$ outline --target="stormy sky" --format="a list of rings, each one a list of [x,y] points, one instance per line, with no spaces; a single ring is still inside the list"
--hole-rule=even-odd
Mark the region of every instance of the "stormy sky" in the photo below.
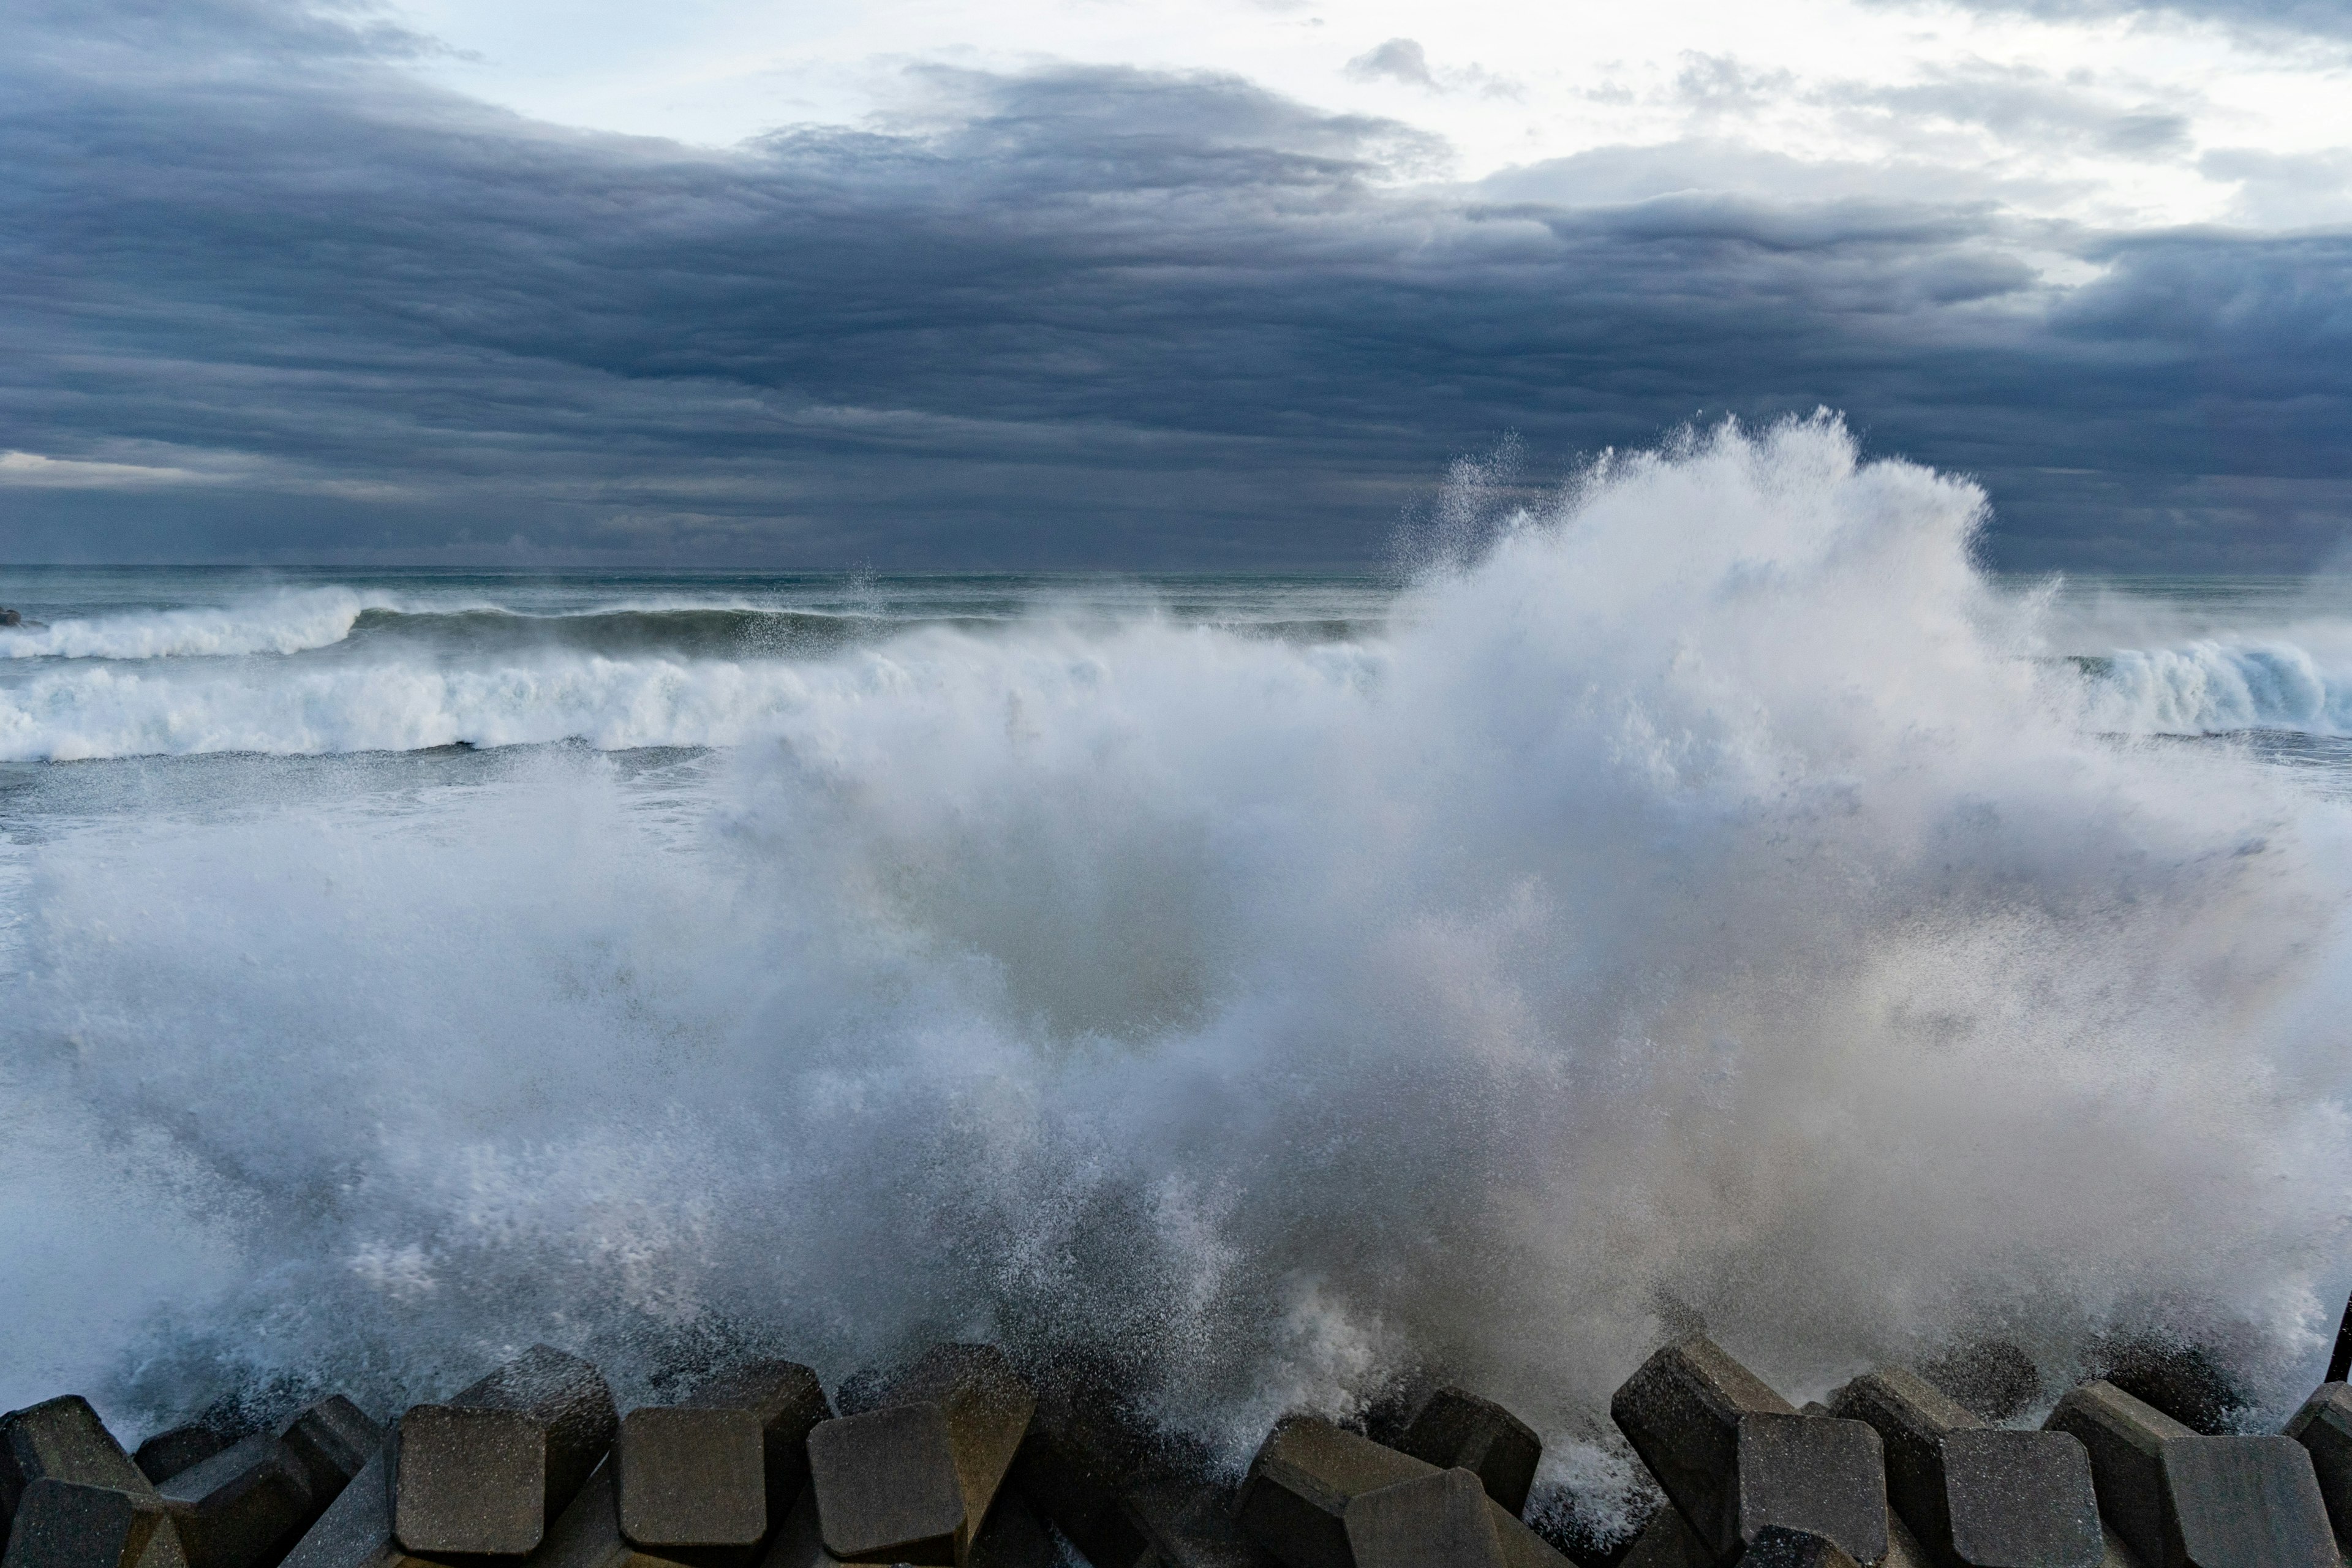
[[[1869,448],[1974,474],[1994,499],[1990,558],[2020,568],[2299,570],[2338,552],[2352,513],[2352,15],[2342,0],[1769,0],[1535,5],[1477,0],[1208,0],[1182,6],[1101,0],[417,0],[403,5],[250,0],[0,0],[0,560],[424,563],[469,566],[1281,567],[1376,563],[1454,459],[1518,434],[1531,487],[1553,483],[1601,447],[1654,444],[1685,422],[1841,409]]]

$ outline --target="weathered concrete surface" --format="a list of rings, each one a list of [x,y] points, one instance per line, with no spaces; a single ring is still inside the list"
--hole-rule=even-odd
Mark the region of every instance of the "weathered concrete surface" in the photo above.
[[[2286,1425],[2284,1434],[2300,1443],[2310,1454],[2322,1496],[2340,1547],[2352,1552],[2352,1386],[2343,1382],[2323,1383]],[[2352,1331],[2352,1308],[2347,1308],[2347,1331]]]
[[[770,1527],[764,1434],[751,1410],[648,1407],[632,1411],[622,1419],[613,1452],[620,1531],[633,1545],[658,1554],[755,1548]]]
[[[1462,1568],[1503,1568],[1504,1560],[1483,1485],[1475,1472],[1455,1467],[1360,1493],[1349,1500],[1344,1510],[1344,1524],[1354,1568],[1427,1568],[1434,1563]]]
[[[2015,1432],[1989,1429],[1975,1415],[1927,1381],[1898,1368],[1855,1378],[1832,1402],[1837,1414],[1864,1421],[1878,1432],[1885,1446],[1888,1495],[1896,1511],[1943,1568],[2098,1568],[2105,1552],[2088,1454],[2078,1440],[2063,1432]]]
[[[316,1515],[306,1467],[274,1434],[258,1432],[167,1479],[158,1488],[181,1537],[190,1568],[248,1568],[275,1563]]]
[[[324,1510],[366,1464],[383,1450],[385,1429],[342,1395],[334,1395],[310,1405],[278,1426],[277,1435],[302,1468],[312,1496],[313,1510]]]
[[[153,1485],[121,1447],[84,1399],[66,1395],[0,1416],[0,1526],[8,1532],[5,1568],[185,1568],[182,1542]]]
[[[1161,1568],[1276,1568],[1278,1560],[1241,1530],[1235,1518],[1234,1497],[1222,1489],[1184,1482],[1156,1482],[1139,1487],[1129,1499],[1129,1511],[1149,1542],[1150,1551],[1137,1564],[1156,1563]]]
[[[807,1482],[806,1437],[815,1425],[834,1415],[815,1372],[802,1364],[778,1359],[763,1359],[740,1365],[703,1386],[680,1404],[686,1408],[748,1410],[760,1425],[770,1529],[780,1526]]]
[[[969,1549],[971,1530],[948,1419],[938,1403],[892,1405],[817,1425],[808,1437],[811,1487],[825,1550],[845,1561],[940,1565],[957,1565]]]
[[[2290,1437],[2206,1436],[2103,1380],[2077,1387],[2062,1399],[2044,1426],[2080,1437],[2089,1453],[2102,1516],[2125,1546],[2151,1568],[2337,1568],[2340,1563],[2323,1497],[2307,1452]]]
[[[1888,1551],[1888,1506],[1882,1443],[1876,1432],[1862,1421],[1754,1412],[1740,1416],[1737,1431],[1737,1540],[1753,1553],[1769,1540],[1819,1537],[1864,1565],[1879,1563]]]
[[[1694,1335],[1658,1350],[1616,1393],[1610,1406],[1612,1419],[1704,1544],[1719,1557],[1733,1553],[1740,1545],[1738,1495],[1738,1435],[1741,1417],[1753,1415],[1797,1415],[1790,1403],[1706,1337]]]
[[[421,1554],[517,1556],[530,1552],[607,1454],[618,1422],[609,1388],[591,1363],[540,1344],[442,1404],[414,1406],[394,1425],[392,1458],[393,1534],[406,1551]]]
[[[1280,1421],[1257,1454],[1236,1503],[1235,1517],[1240,1529],[1290,1568],[1349,1568],[1353,1559],[1345,1527],[1347,1505],[1362,1493],[1440,1473],[1433,1466],[1314,1417],[1292,1416]],[[1485,1504],[1508,1568],[1560,1568],[1566,1560],[1514,1516],[1487,1498]]]
[[[1533,1429],[1499,1404],[1451,1385],[1438,1388],[1419,1406],[1396,1447],[1441,1468],[1459,1467],[1476,1474],[1487,1494],[1514,1516],[1523,1514],[1541,1455],[1541,1441]]]
[[[1080,1384],[1041,1388],[1030,1427],[1019,1448],[1007,1483],[1066,1537],[1094,1568],[1134,1568],[1150,1548],[1126,1500],[1140,1480],[1150,1452],[1146,1435],[1126,1417],[1116,1387]]]
[[[160,1482],[219,1452],[236,1439],[203,1422],[187,1423],[150,1436],[132,1454],[134,1465],[152,1482]]]

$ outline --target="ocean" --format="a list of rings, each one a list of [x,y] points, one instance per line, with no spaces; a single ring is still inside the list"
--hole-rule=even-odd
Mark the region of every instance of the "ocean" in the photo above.
[[[2352,591],[2339,579],[1997,577],[1975,563],[1984,497],[1967,482],[1858,456],[1841,430],[1801,426],[1609,463],[1535,512],[1465,503],[1381,573],[1286,576],[471,575],[324,569],[6,568],[0,600],[38,623],[0,631],[1,1406],[86,1391],[131,1438],[232,1387],[329,1384],[383,1409],[447,1390],[534,1339],[590,1353],[632,1404],[725,1353],[769,1349],[839,1377],[938,1338],[1107,1357],[1171,1425],[1237,1465],[1281,1410],[1349,1411],[1397,1378],[1438,1373],[1505,1399],[1548,1435],[1554,1483],[1626,1485],[1604,1403],[1669,1320],[1689,1312],[1794,1397],[1979,1333],[2024,1344],[2058,1388],[2110,1335],[2165,1328],[2214,1348],[2265,1408],[2290,1408],[2316,1379],[2347,1288]]]

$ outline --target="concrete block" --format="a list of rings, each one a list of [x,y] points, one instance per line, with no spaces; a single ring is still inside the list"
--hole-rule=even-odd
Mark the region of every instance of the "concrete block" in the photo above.
[[[1242,1531],[1290,1568],[1349,1568],[1353,1559],[1347,1537],[1346,1510],[1350,1500],[1366,1492],[1441,1473],[1433,1466],[1317,1418],[1294,1415],[1279,1422],[1256,1456],[1235,1505],[1234,1518]],[[1486,1504],[1506,1563],[1511,1568],[1561,1568],[1566,1560],[1517,1519],[1487,1498]]]
[[[1541,1455],[1541,1440],[1529,1426],[1498,1404],[1455,1387],[1444,1386],[1432,1394],[1412,1416],[1397,1448],[1442,1468],[1460,1467],[1476,1474],[1488,1496],[1515,1516],[1522,1514]]]
[[[2011,1342],[1988,1338],[1959,1345],[1919,1368],[1927,1381],[1987,1423],[2005,1422],[2032,1405],[2041,1395],[2043,1378],[2030,1354]]]
[[[1041,1391],[1029,1431],[1019,1449],[1007,1483],[1066,1537],[1094,1568],[1134,1568],[1150,1548],[1142,1530],[1126,1505],[1128,1494],[1139,1480],[1150,1449],[1149,1438],[1124,1416],[1117,1390],[1107,1387],[1049,1387]]]
[[[45,1478],[32,1481],[23,1489],[12,1521],[5,1563],[8,1568],[185,1568],[185,1559],[176,1530],[158,1500],[136,1497],[120,1489]]]
[[[2210,1436],[2226,1433],[2237,1413],[2247,1402],[2215,1358],[2201,1347],[2161,1339],[2143,1338],[2108,1343],[2104,1380],[2188,1426],[2194,1433]]]
[[[236,1438],[203,1422],[184,1424],[151,1436],[142,1442],[132,1455],[134,1464],[152,1482],[160,1482],[226,1448]]]
[[[316,1515],[306,1468],[272,1433],[257,1433],[167,1479],[157,1488],[177,1528],[190,1568],[263,1568],[276,1563]]]
[[[1503,1568],[1504,1560],[1483,1486],[1475,1473],[1457,1467],[1356,1494],[1343,1508],[1344,1531],[1354,1568]]]
[[[1150,1550],[1137,1566],[1154,1563],[1160,1568],[1276,1568],[1277,1560],[1241,1530],[1235,1518],[1234,1496],[1223,1489],[1178,1481],[1160,1481],[1139,1487],[1129,1499],[1129,1510],[1150,1543]]]
[[[1658,1510],[1618,1564],[1618,1568],[1715,1568],[1718,1558],[1697,1536],[1677,1509],[1668,1506]]]
[[[2339,1381],[2322,1384],[2284,1427],[2284,1435],[2300,1443],[2309,1454],[2338,1543],[2352,1552],[2352,1386]],[[2347,1310],[2347,1333],[2352,1333],[2352,1310]]]
[[[524,1568],[681,1568],[675,1560],[642,1552],[631,1544],[621,1531],[614,1465],[609,1460],[596,1469],[547,1531],[541,1544],[525,1562]]]
[[[1888,1496],[1898,1515],[1944,1568],[2097,1568],[2103,1554],[2096,1498],[2088,1455],[2079,1441],[2064,1432],[2011,1432],[1989,1429],[1970,1411],[1923,1379],[1898,1368],[1858,1378],[1839,1392],[1832,1405],[1839,1415],[1864,1421],[1879,1433],[1885,1447]]]
[[[1290,1568],[1352,1568],[1345,1523],[1345,1508],[1357,1495],[1435,1473],[1435,1467],[1313,1417],[1286,1417],[1275,1427],[1255,1458],[1235,1508],[1240,1528]]]
[[[842,1561],[824,1549],[813,1488],[804,1488],[775,1531],[759,1561],[759,1568],[833,1568]]]
[[[1970,1568],[2098,1568],[2105,1555],[2089,1456],[2081,1442],[2066,1433],[1978,1429],[1947,1434],[1940,1446],[1944,1533],[1931,1537],[1922,1529],[1941,1563]]]
[[[1830,1538],[1810,1531],[1770,1525],[1759,1532],[1740,1561],[1748,1568],[1860,1568],[1853,1556]]]
[[[1062,1554],[1050,1531],[1020,1492],[1008,1489],[1001,1492],[974,1539],[969,1556],[969,1568],[1057,1568]]]
[[[440,1405],[413,1406],[395,1425],[392,1447],[393,1531],[405,1551],[422,1554],[520,1555],[531,1552],[609,1450],[618,1423],[610,1392],[593,1364],[541,1344]]]
[[[2297,1442],[2284,1436],[2200,1436],[2166,1442],[2163,1450],[2167,1506],[2168,1561],[2177,1568],[2340,1568],[2341,1560],[2308,1454]]]
[[[818,1424],[807,1438],[813,1495],[824,1549],[845,1561],[956,1566],[970,1549],[967,1508],[946,1413],[937,1402],[885,1407]]]
[[[1658,1350],[1616,1393],[1611,1403],[1612,1417],[1702,1542],[1719,1557],[1731,1553],[1739,1544],[1738,1476],[1739,1420],[1748,1415],[1797,1415],[1790,1404],[1705,1337],[1694,1335]]]
[[[551,1522],[605,1458],[617,1430],[617,1412],[608,1385],[592,1363],[541,1343],[449,1399],[452,1405],[512,1411],[527,1415],[544,1427],[547,1456],[547,1520]]]
[[[393,1445],[393,1533],[405,1551],[417,1554],[523,1556],[539,1546],[546,1531],[547,1453],[543,1426],[522,1412],[458,1405],[419,1405],[407,1411],[395,1425]]]
[[[2105,1382],[2095,1380],[2068,1392],[2045,1421],[2044,1430],[2067,1432],[2082,1441],[2090,1458],[2100,1512],[2126,1547],[2155,1568],[2166,1563],[2165,1496],[2161,1447],[2168,1440],[2194,1436],[2185,1426]]]
[[[2089,1452],[2102,1514],[2126,1546],[2151,1568],[2336,1568],[2341,1563],[2309,1453],[2291,1437],[2204,1436],[2105,1381],[2071,1390],[2053,1411],[2047,1426],[2078,1436]]]
[[[340,1394],[310,1405],[278,1426],[276,1435],[303,1468],[315,1510],[324,1510],[367,1463],[383,1451],[385,1429]]]
[[[40,1479],[120,1489],[137,1499],[152,1499],[152,1485],[116,1441],[86,1401],[76,1395],[67,1395],[0,1415],[0,1518],[13,1517],[24,1489]]]
[[[769,1525],[764,1436],[756,1415],[750,1410],[647,1407],[630,1412],[621,1422],[613,1454],[620,1531],[635,1546],[659,1554],[752,1549],[767,1535]]]
[[[778,1359],[765,1359],[740,1365],[701,1387],[679,1405],[689,1409],[749,1411],[758,1422],[761,1436],[763,1477],[771,1531],[782,1524],[807,1481],[806,1437],[815,1425],[834,1415],[816,1374],[807,1366]]]
[[[933,1347],[892,1381],[871,1410],[813,1426],[807,1441],[811,1478],[824,1546],[845,1560],[967,1564],[976,1531],[987,1516],[1029,1427],[1035,1393],[994,1346],[950,1344]]]
[[[405,1553],[393,1538],[388,1452],[381,1447],[300,1538],[279,1568],[428,1568],[423,1562]]]
[[[5,1568],[185,1568],[181,1542],[154,1488],[81,1397],[64,1396],[0,1416],[0,1525],[8,1532]]]
[[[1002,1495],[972,1542],[968,1568],[1055,1568],[1062,1560],[1060,1547],[1038,1515],[1018,1493],[1008,1490]],[[806,1489],[781,1523],[758,1568],[836,1568],[844,1561],[825,1550],[813,1489]]]
[[[892,1382],[885,1397],[887,1406],[926,1405],[938,1407],[947,1426],[968,1520],[976,1527],[984,1520],[1028,1430],[1036,1403],[1034,1387],[1016,1373],[1002,1351],[992,1345],[948,1344],[932,1347]]]
[[[1486,1501],[1507,1568],[1568,1568],[1569,1560],[1524,1522],[1488,1497]]]
[[[1888,1551],[1886,1483],[1881,1439],[1868,1425],[1853,1420],[1753,1412],[1740,1416],[1737,1432],[1737,1537],[1753,1552],[1773,1531],[1821,1538],[1865,1565],[1880,1563]]]

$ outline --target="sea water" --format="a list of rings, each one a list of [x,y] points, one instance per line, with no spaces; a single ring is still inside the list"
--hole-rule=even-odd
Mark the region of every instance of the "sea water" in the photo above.
[[[1111,1357],[1162,1419],[1236,1463],[1283,1409],[1347,1413],[1400,1374],[1437,1373],[1504,1399],[1550,1436],[1559,1467],[1609,1482],[1606,1394],[1685,1313],[1798,1399],[1869,1366],[1993,1332],[2024,1344],[2060,1386],[2107,1335],[2165,1326],[2215,1348],[2272,1412],[2315,1382],[2348,1284],[2352,599],[2336,581],[2000,579],[1975,563],[1986,499],[1966,481],[1858,455],[1842,427],[1819,420],[1607,460],[1532,510],[1459,493],[1388,572],[1294,577],[475,577],[350,571],[6,570],[0,599],[47,625],[0,631],[0,1405],[82,1389],[131,1436],[225,1390],[283,1377],[345,1388],[380,1410],[436,1394],[537,1339],[594,1356],[629,1404],[729,1353],[772,1351],[840,1376],[944,1337]]]

